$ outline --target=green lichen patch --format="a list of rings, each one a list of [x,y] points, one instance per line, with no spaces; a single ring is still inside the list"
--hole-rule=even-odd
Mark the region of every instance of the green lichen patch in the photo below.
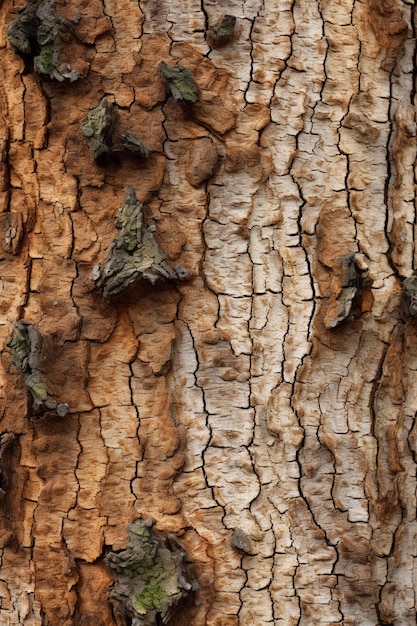
[[[113,123],[113,106],[108,102],[106,96],[101,101],[100,105],[90,111],[86,117],[82,119],[80,123],[84,136],[89,137],[101,137],[104,133],[109,132]]]
[[[113,104],[104,97],[99,105],[90,111],[86,117],[81,120],[80,124],[84,136],[91,140],[92,159],[98,162],[102,161],[104,156],[110,156],[116,153],[125,152],[130,152],[140,159],[148,159],[150,152],[149,147],[136,135],[128,131],[118,134],[115,129],[117,117],[116,112]]]
[[[48,392],[46,382],[44,375],[40,372],[36,371],[27,375],[25,380],[26,384],[34,396],[35,397],[42,401],[46,401],[48,396]]]
[[[232,15],[225,15],[217,26],[213,26],[209,28],[208,33],[208,38],[209,44],[213,47],[218,47],[227,43],[233,38],[236,21],[236,17]]]
[[[115,226],[120,231],[118,237],[110,246],[107,258],[102,265],[94,268],[93,277],[98,287],[102,288],[104,296],[109,297],[117,295],[141,279],[148,280],[152,284],[161,279],[177,279],[181,276],[167,264],[165,255],[160,249],[153,236],[154,226],[146,228],[144,224],[143,211],[143,204],[138,202],[133,187],[126,187],[124,195],[123,203],[115,218]]]
[[[60,417],[64,417],[67,413],[69,409],[68,404],[64,403],[59,404],[49,395],[48,390],[47,382],[41,366],[41,359],[43,344],[43,339],[41,335],[33,325],[23,320],[20,320],[15,323],[12,335],[7,345],[10,349],[13,363],[16,367],[22,371],[24,381],[33,399],[33,407],[36,413],[46,410],[55,411]]]
[[[80,124],[84,136],[91,140],[91,151],[93,160],[98,161],[106,155],[111,153],[113,126],[115,121],[114,108],[112,103],[109,102],[105,96],[99,105],[91,110],[86,117],[81,120]]]
[[[135,134],[129,131],[124,131],[119,137],[115,144],[114,150],[123,152],[124,151],[130,152],[134,154],[141,159],[145,160],[149,157],[150,151],[149,147]]]
[[[36,14],[37,6],[33,3],[29,3],[18,16],[17,19],[10,23],[7,29],[7,36],[14,49],[19,53],[29,55],[32,53],[37,41],[37,32],[40,25],[40,19]]]
[[[17,53],[32,56],[34,60],[34,68],[37,73],[61,81],[68,78],[72,82],[79,77],[78,72],[65,63],[62,67],[59,63],[59,39],[61,31],[69,29],[70,22],[57,14],[54,0],[36,0],[28,3],[15,20],[8,25],[7,34],[10,42]],[[77,16],[74,22],[79,21]]]
[[[11,351],[13,364],[20,370],[25,371],[27,365],[31,347],[31,342],[28,335],[27,326],[21,322],[17,322],[15,325],[14,331],[7,345]]]
[[[42,47],[39,55],[34,57],[34,67],[37,72],[41,74],[48,75],[52,77],[54,73],[58,66],[58,54],[53,45],[48,43]]]
[[[36,14],[40,21],[37,31],[37,40],[40,45],[43,46],[54,43],[61,31],[65,27],[67,23],[65,19],[57,14],[54,0],[44,0],[37,3],[37,9]]]
[[[153,531],[154,520],[147,519],[128,526],[129,543],[126,549],[118,553],[110,552],[105,561],[115,576],[115,584],[111,598],[121,612],[131,619],[134,626],[152,626],[158,623],[167,624],[179,602],[191,591],[196,589],[196,583],[190,574],[190,568],[185,559],[185,555],[177,541],[164,540]]]
[[[135,594],[134,598],[133,607],[139,614],[144,616],[150,612],[153,611],[160,613],[164,610],[164,606],[166,601],[166,594],[162,586],[157,583],[150,583],[139,593]]]
[[[194,77],[190,69],[180,65],[174,66],[161,61],[158,66],[158,71],[168,83],[173,97],[177,101],[189,103],[194,103],[198,100],[199,94],[199,89],[194,79]]]

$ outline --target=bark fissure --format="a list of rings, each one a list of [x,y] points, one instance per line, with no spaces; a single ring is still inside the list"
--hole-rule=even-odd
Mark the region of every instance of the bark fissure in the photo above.
[[[81,76],[75,83],[53,81],[32,71],[7,41],[6,27],[14,18],[10,0],[3,3],[1,106],[4,125],[0,138],[1,211],[9,216],[4,222],[10,240],[0,245],[2,322],[1,433],[15,433],[20,446],[13,447],[0,533],[2,567],[0,619],[19,626],[103,624],[125,626],[127,619],[108,604],[113,581],[102,559],[127,547],[126,525],[154,517],[157,531],[176,533],[195,564],[200,589],[170,622],[211,626],[262,624],[390,624],[401,626],[415,622],[415,466],[417,454],[415,375],[417,367],[416,328],[403,301],[401,282],[415,267],[415,6],[397,1],[230,0],[226,8],[214,0],[76,1],[56,9],[66,19],[82,14],[71,38],[62,33],[62,49]],[[113,222],[125,188],[132,188],[170,268],[187,280],[152,284],[140,280],[111,300],[94,286],[94,267],[103,265],[118,233]],[[47,379],[55,395],[71,406],[67,416],[31,415],[30,402],[6,344],[17,319],[33,324],[48,341]],[[124,149],[96,163],[79,123],[105,96],[117,109],[122,127],[149,145],[149,158],[141,162]],[[183,103],[158,72],[158,64],[188,68],[198,88],[198,99]],[[209,33],[228,14],[236,18],[232,36],[214,46]],[[348,305],[343,259],[350,258],[357,296]]]

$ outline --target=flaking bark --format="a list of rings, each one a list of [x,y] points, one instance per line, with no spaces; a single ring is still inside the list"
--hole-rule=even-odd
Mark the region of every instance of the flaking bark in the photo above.
[[[144,223],[143,204],[138,202],[133,187],[127,187],[124,192],[123,203],[117,214],[115,222],[116,228],[120,231],[117,237],[110,246],[107,258],[101,266],[95,266],[93,270],[93,278],[96,283],[103,291],[104,296],[109,297],[118,295],[142,279],[148,280],[152,284],[161,279],[173,279],[178,278],[177,274],[166,262],[166,258],[154,239],[155,226],[146,227]]]
[[[116,610],[110,599],[120,592],[105,559],[128,550],[127,525],[153,517],[157,536],[177,536],[200,584],[168,622],[173,626],[321,625],[404,626],[415,624],[417,405],[417,326],[414,319],[416,122],[415,117],[415,5],[397,0],[283,0],[224,3],[186,0],[143,2],[80,0],[56,4],[52,40],[59,53],[57,72],[77,71],[75,82],[38,69],[38,25],[29,35],[36,48],[24,51],[6,36],[17,19],[32,10],[5,0],[1,3],[0,164],[0,297],[2,350],[0,468],[1,622],[13,626],[125,626],[132,617]],[[8,343],[15,324],[24,320],[44,338],[46,394],[71,408],[63,419],[49,409],[34,416],[33,400]],[[137,243],[118,246],[124,220],[114,223],[125,189],[135,189],[130,201],[137,239],[152,235],[165,259],[150,263],[151,281],[136,273],[113,272],[112,251],[134,258]],[[105,132],[84,133],[81,124],[98,107],[105,112]],[[185,91],[157,69],[168,67],[188,81]],[[236,18],[232,34],[222,37],[225,13]],[[150,149],[146,159],[138,158],[138,137]],[[112,298],[114,276],[122,292]],[[113,276],[106,283],[103,267]]]

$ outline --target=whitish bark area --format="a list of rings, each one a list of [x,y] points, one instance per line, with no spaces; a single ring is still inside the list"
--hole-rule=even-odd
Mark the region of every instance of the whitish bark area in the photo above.
[[[414,169],[416,153],[413,69],[415,65],[415,3],[398,0],[138,0],[77,0],[57,5],[57,11],[71,19],[78,10],[82,18],[65,40],[62,53],[82,75],[76,83],[48,81],[33,72],[12,49],[5,32],[13,10],[26,4],[4,0],[1,6],[1,246],[2,433],[17,434],[1,458],[9,483],[1,507],[0,623],[11,625],[116,625],[108,599],[112,580],[102,558],[127,546],[126,524],[141,518],[155,517],[157,529],[177,533],[196,567],[200,590],[173,623],[211,626],[284,625],[407,626],[415,623],[416,560],[417,354],[416,327],[403,310],[401,282],[415,267]],[[94,266],[104,262],[117,232],[113,219],[128,185],[132,185],[171,267],[179,266],[189,272],[186,282],[144,283],[112,302],[93,286]],[[49,393],[71,407],[67,416],[31,416],[31,403],[6,344],[17,318],[32,323],[44,337]],[[100,165],[94,162],[79,123],[105,96],[116,105],[121,129],[137,133],[150,147],[151,157],[143,163],[127,153]],[[191,68],[200,90],[200,101],[189,106],[174,101],[157,69],[159,61]],[[351,320],[342,321],[340,301],[345,295],[342,257],[352,253],[360,287]],[[207,27],[218,24],[226,13],[237,17],[234,37],[225,45],[212,50],[206,42]]]

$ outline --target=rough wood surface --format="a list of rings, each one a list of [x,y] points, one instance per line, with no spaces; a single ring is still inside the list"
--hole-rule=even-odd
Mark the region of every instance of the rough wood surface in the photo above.
[[[127,547],[127,523],[154,517],[157,531],[176,534],[194,566],[200,589],[170,623],[198,626],[299,625],[412,626],[416,613],[417,327],[404,303],[402,283],[415,269],[415,8],[413,0],[154,0],[56,0],[56,11],[74,26],[60,34],[60,60],[79,73],[79,80],[55,80],[34,71],[33,60],[19,56],[7,37],[7,27],[26,2],[1,2],[0,179],[1,442],[15,435],[1,454],[0,549],[0,623],[10,626],[120,626],[125,618],[115,615],[109,601],[113,580],[103,558]],[[104,262],[118,233],[113,220],[129,185],[144,204],[145,219],[173,271],[185,270],[186,281],[142,282],[115,299],[106,299],[94,283],[94,268]],[[52,412],[34,416],[26,387],[7,346],[15,322],[22,318],[43,336],[43,373],[54,401],[70,405],[64,419]],[[151,151],[147,161],[123,151],[104,163],[95,163],[79,122],[105,97],[117,110],[119,128],[141,138]],[[188,67],[200,91],[196,103],[177,102],[157,68],[161,62]],[[211,49],[208,42],[226,14],[236,17],[233,35]]]

